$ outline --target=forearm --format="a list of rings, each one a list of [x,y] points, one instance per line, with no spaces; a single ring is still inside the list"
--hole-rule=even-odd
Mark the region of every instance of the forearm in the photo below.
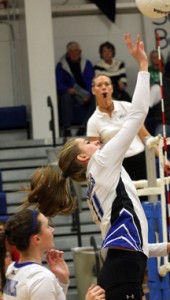
[[[66,283],[68,284],[63,284],[63,283],[59,281],[60,286],[63,288],[63,291],[65,295],[67,295],[69,284],[71,282]]]
[[[146,138],[151,137],[151,135],[144,125],[143,125],[139,131],[138,134],[140,138],[143,143],[144,144],[145,144]]]
[[[150,77],[149,73],[146,71],[139,71],[136,84],[135,89],[132,100],[131,111],[135,111],[137,112],[141,111],[142,112],[144,116],[143,119],[143,123],[146,116],[149,108],[150,90],[149,77]],[[140,98],[140,102],[139,100]]]
[[[168,243],[152,243],[154,244],[150,244],[148,245],[149,251],[149,258],[153,257],[166,256],[170,251],[170,243],[166,244]]]
[[[151,137],[151,135],[144,125],[143,125],[139,131],[138,134],[140,138],[143,143],[144,145],[146,141],[146,137],[147,138]],[[157,145],[152,146],[154,147],[155,156],[159,158],[159,146]],[[164,155],[163,158],[164,159],[165,159]],[[164,162],[165,164],[165,161]]]

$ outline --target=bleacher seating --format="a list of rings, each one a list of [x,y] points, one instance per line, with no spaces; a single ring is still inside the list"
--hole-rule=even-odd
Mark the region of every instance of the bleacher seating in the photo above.
[[[71,128],[73,129],[72,133],[73,135],[73,132],[78,130],[82,123],[85,117],[85,111],[82,105],[81,105],[77,102],[76,101],[73,105],[73,112],[71,124]],[[63,136],[63,132],[62,132],[63,130],[60,118],[59,119],[60,131],[60,135]],[[61,114],[60,112],[59,116]],[[60,111],[60,106],[59,109]]]
[[[2,107],[0,109],[0,131],[11,130],[18,130],[25,129],[27,132],[27,137],[29,140],[30,136],[30,124],[27,112],[27,109],[25,105],[20,105],[22,106]]]
[[[4,192],[0,192],[0,220],[4,222],[6,222],[6,221],[8,218],[9,217],[7,213],[7,208],[6,193]]]
[[[76,102],[75,102],[74,106],[73,117],[72,121],[72,125],[81,125],[85,117],[85,111],[83,107],[83,106]]]

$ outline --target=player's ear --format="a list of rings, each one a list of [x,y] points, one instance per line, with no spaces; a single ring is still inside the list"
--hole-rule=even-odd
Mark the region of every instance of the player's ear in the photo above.
[[[89,160],[89,156],[88,156],[85,154],[81,153],[77,155],[77,159],[82,162],[87,162],[85,161]]]
[[[33,235],[32,236],[32,240],[34,244],[39,244],[41,240],[40,236],[37,234]]]

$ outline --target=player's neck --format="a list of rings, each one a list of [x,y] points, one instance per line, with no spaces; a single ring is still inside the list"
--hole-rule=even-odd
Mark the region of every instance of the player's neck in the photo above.
[[[40,254],[36,254],[35,252],[35,254],[27,253],[20,253],[20,258],[18,262],[20,263],[33,262],[40,264],[42,264],[42,258]]]
[[[105,107],[99,106],[99,110],[102,112],[107,113],[109,115],[111,115],[114,110],[114,106],[113,102],[107,107]]]

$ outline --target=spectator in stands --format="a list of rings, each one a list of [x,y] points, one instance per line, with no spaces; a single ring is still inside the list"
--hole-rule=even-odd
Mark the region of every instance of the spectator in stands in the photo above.
[[[97,63],[94,65],[95,74],[105,74],[110,77],[111,80],[113,85],[113,95],[114,99],[118,100],[122,100],[126,101],[131,102],[131,97],[126,90],[127,86],[127,78],[125,64],[122,60],[120,60],[115,57],[116,53],[116,51],[115,47],[112,43],[108,42],[103,42],[99,47],[99,52],[101,60]]]
[[[83,57],[82,58],[81,52],[81,48],[78,43],[73,41],[68,43],[66,47],[66,53],[61,59],[58,63],[56,67],[56,75],[57,87],[59,102],[59,112],[61,123],[63,127],[64,132],[63,133],[64,136],[71,136],[71,127],[73,118],[77,119],[75,114],[74,116],[74,107],[75,103],[82,106],[84,113],[83,119],[79,129],[77,132],[77,135],[84,135],[86,131],[86,126],[88,118],[90,117],[95,108],[95,102],[94,98],[91,93],[91,84],[94,73],[93,67],[91,62]]]
[[[159,84],[160,82],[159,66],[158,51],[156,50],[152,50],[150,53],[150,64],[148,68],[148,70],[150,74],[150,82],[151,86],[154,84]],[[163,55],[162,57],[162,68],[163,66]]]
[[[16,246],[21,255],[19,261],[11,263],[6,273],[6,284],[4,281],[4,272],[0,273],[3,280],[3,293],[4,300],[18,299],[23,300],[28,299],[33,300],[38,299],[45,300],[50,299],[61,300],[65,300],[69,282],[69,268],[64,260],[62,251],[52,249],[54,245],[53,237],[54,229],[50,226],[46,217],[38,211],[26,209],[17,213],[8,219],[6,227],[5,233],[0,235],[1,238],[0,245],[4,245],[4,239],[7,238],[9,243]],[[105,291],[98,286],[93,286],[88,291],[85,300],[105,300]],[[46,258],[50,271],[42,265],[42,258],[45,253],[46,254]],[[4,258],[4,250],[1,246],[0,258],[2,254]]]

